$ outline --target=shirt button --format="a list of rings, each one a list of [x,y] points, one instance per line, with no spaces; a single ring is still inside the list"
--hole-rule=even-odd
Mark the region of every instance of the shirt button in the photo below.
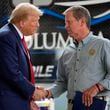
[[[79,61],[79,59],[76,60]]]

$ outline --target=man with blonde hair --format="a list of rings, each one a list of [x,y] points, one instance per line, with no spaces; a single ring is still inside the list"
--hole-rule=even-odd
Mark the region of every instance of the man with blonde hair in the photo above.
[[[34,100],[38,100],[44,97],[45,99],[44,92],[40,89],[35,87],[34,82],[35,84],[34,73],[30,59],[30,58],[26,44],[24,38],[24,36],[33,35],[39,27],[39,20],[41,15],[43,14],[42,11],[35,6],[29,3],[19,3],[12,12],[9,21],[9,23],[4,26],[0,29],[0,75],[0,110],[29,110],[33,109],[33,107],[37,110],[37,106],[34,104]]]

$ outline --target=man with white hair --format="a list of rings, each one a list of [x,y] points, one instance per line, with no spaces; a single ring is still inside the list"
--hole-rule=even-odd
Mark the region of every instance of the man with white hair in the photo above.
[[[91,32],[90,31],[91,17],[89,12],[85,7],[81,6],[73,6],[64,11],[65,19],[65,27],[68,33],[73,39],[73,43],[66,47],[60,59],[59,58],[57,73],[57,78],[54,86],[47,90],[46,96],[49,97],[54,97],[54,98],[59,96],[66,91],[67,91],[68,106],[68,110],[72,110],[72,108],[74,105],[74,98],[76,94],[76,90],[82,92],[82,103],[89,108],[93,103],[93,98],[96,97],[102,100],[106,100],[110,95],[110,41],[107,39],[96,36]],[[109,107],[105,110],[110,110],[110,106],[106,106]]]

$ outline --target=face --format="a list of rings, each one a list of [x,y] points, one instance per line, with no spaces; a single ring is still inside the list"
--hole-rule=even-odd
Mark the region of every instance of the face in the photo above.
[[[32,35],[33,34],[38,30],[39,26],[39,22],[40,16],[39,16],[36,14],[32,14],[28,16],[28,19],[22,22],[22,31],[25,36]]]
[[[65,27],[69,35],[73,38],[77,40],[79,39],[79,35],[81,27],[81,21],[80,20],[76,20],[75,17],[74,17],[72,12],[70,11],[66,13],[65,18]]]

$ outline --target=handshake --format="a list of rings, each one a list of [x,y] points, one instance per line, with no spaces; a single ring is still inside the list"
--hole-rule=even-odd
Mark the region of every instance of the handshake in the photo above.
[[[36,87],[34,92],[32,96],[32,98],[34,101],[43,99],[47,98],[51,98],[52,96],[52,94],[50,90],[47,90],[42,87]]]
[[[31,110],[40,110],[40,109],[36,104],[34,101],[36,101],[47,98],[51,98],[52,96],[52,94],[50,90],[45,90],[44,88],[40,87],[36,87],[34,92],[32,96],[32,100],[30,102],[30,106]]]

